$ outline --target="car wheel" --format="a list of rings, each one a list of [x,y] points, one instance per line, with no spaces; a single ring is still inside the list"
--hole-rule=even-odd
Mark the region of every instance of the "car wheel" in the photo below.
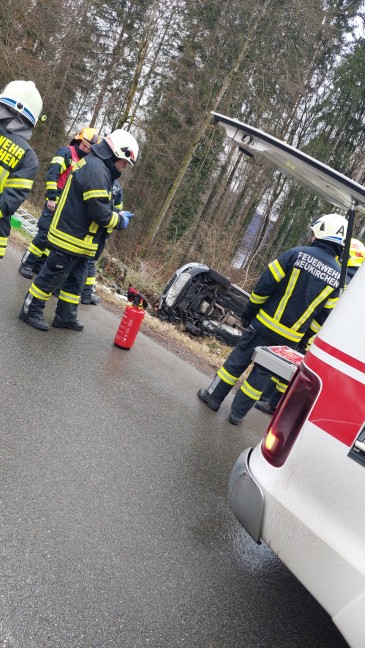
[[[202,331],[200,327],[198,327],[194,324],[193,323],[188,321],[188,322],[185,323],[185,327],[186,331],[193,335],[193,336],[198,337],[202,335]]]

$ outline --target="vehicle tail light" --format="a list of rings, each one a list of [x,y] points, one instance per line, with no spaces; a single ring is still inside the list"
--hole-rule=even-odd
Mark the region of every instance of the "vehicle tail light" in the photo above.
[[[282,466],[287,458],[296,439],[315,401],[320,389],[320,379],[302,364],[301,365],[288,387],[287,391],[282,398],[268,428],[262,443],[262,452],[267,461],[272,465],[276,467]]]

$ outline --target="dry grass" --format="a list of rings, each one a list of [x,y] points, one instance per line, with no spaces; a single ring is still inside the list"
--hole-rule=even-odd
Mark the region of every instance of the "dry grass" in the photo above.
[[[152,309],[148,309],[142,325],[143,332],[151,337],[156,341],[183,359],[192,364],[201,370],[211,374],[210,369],[217,370],[223,363],[225,359],[231,351],[231,347],[224,344],[213,338],[204,338],[192,336],[184,330],[183,325],[177,325],[162,321],[157,317]],[[126,300],[123,296],[116,294],[112,288],[98,281],[97,286],[97,292],[103,300],[103,305],[107,308],[120,315],[126,305]]]

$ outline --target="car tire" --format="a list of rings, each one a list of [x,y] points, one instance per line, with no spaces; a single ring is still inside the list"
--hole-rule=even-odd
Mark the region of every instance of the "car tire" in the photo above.
[[[185,328],[187,332],[196,337],[200,337],[202,334],[202,330],[191,322],[186,322],[185,324]]]

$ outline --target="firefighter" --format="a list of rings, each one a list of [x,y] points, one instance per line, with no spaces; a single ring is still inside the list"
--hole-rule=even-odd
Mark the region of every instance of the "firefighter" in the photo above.
[[[46,185],[46,200],[42,212],[38,221],[38,232],[28,247],[22,258],[19,271],[22,276],[28,279],[32,279],[34,272],[38,272],[43,265],[49,251],[47,247],[47,238],[48,232],[60,194],[74,165],[89,153],[92,145],[98,143],[100,140],[95,129],[91,128],[85,128],[78,132],[73,138],[68,146],[63,146],[57,150],[48,167]]]
[[[352,238],[350,243],[349,256],[347,267],[345,287],[346,288],[365,258],[365,247],[360,240]],[[315,336],[319,331],[321,327],[321,323],[314,318],[313,318],[306,333],[298,346],[298,350],[302,353],[305,354],[313,340]]]
[[[99,296],[95,293],[96,273],[96,263],[95,259],[88,259],[88,269],[86,283],[81,295],[81,303],[86,304],[97,305],[101,301]],[[122,188],[118,180],[113,181],[113,201],[114,209],[118,212],[122,210],[123,206]],[[100,257],[101,252],[100,250],[97,257]]]
[[[38,168],[38,160],[34,151],[28,143],[34,128],[42,112],[42,99],[34,83],[30,81],[17,80],[8,83],[0,94],[0,260],[4,257],[11,226],[10,219],[30,193]]]
[[[129,162],[134,167],[138,156],[138,145],[133,135],[119,128],[104,138],[100,144],[92,145],[90,154],[79,161],[74,167],[63,190],[50,226],[48,236],[48,244],[51,249],[45,264],[31,286],[25,298],[19,317],[31,326],[42,331],[47,331],[49,327],[42,314],[46,303],[54,291],[60,290],[54,319],[52,323],[54,327],[81,331],[84,326],[77,321],[77,308],[82,290],[86,280],[88,259],[98,258],[103,248],[106,236],[115,230],[126,229],[133,214],[129,212],[118,212],[114,210],[112,194],[114,180],[120,177],[122,171]]]
[[[225,362],[208,388],[199,390],[198,396],[210,409],[217,411],[224,399],[250,364],[254,349],[258,346],[285,345],[294,348],[299,344],[313,317],[322,324],[338,300],[338,290],[340,275],[340,266],[336,258],[341,255],[347,231],[347,220],[338,214],[321,215],[311,227],[313,235],[310,245],[293,248],[285,252],[272,262],[260,277],[251,294],[244,322],[247,326],[238,343]],[[231,424],[238,425],[247,413],[259,399],[271,375],[259,365],[254,365],[248,377],[237,392],[233,400],[229,420]]]
[[[350,282],[363,262],[365,258],[365,248],[364,244],[360,241],[356,239],[352,238],[350,244],[348,266],[347,264],[346,286]]]
[[[288,383],[280,381],[278,378],[272,377],[271,383],[274,384],[274,390],[273,392],[266,388],[260,400],[255,405],[255,407],[266,414],[273,415],[280,400],[288,385]],[[348,285],[358,269],[363,262],[365,257],[365,247],[362,242],[356,239],[352,238],[350,243],[349,258],[347,267],[346,282],[346,286]],[[315,336],[321,328],[317,321],[314,318],[302,339],[298,350],[305,354],[309,348]]]

